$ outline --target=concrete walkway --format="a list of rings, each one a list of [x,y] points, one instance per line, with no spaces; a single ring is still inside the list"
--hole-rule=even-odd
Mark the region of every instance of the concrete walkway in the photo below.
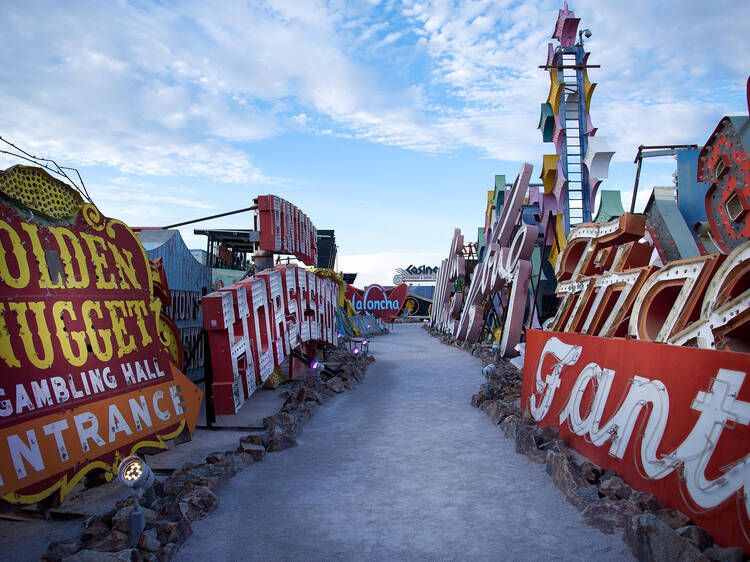
[[[470,406],[470,398],[482,381],[480,360],[429,337],[419,324],[397,325],[392,333],[374,339],[370,347],[377,360],[369,366],[366,383],[327,402],[305,428],[297,448],[267,455],[265,461],[246,469],[218,491],[221,503],[216,512],[193,524],[194,534],[177,554],[179,560],[464,560],[468,559],[527,560],[632,560],[631,554],[619,535],[606,535],[584,523],[578,511],[567,502],[541,466],[514,452],[514,445],[482,412]]]

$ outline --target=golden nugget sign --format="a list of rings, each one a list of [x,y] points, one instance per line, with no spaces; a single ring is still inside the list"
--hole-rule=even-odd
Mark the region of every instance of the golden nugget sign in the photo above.
[[[166,448],[164,441],[194,429],[201,393],[174,365],[166,349],[173,337],[160,317],[161,303],[154,295],[150,264],[136,236],[123,222],[103,217],[93,205],[84,203],[77,192],[38,169],[16,165],[0,175],[0,189],[5,197],[0,206],[0,450],[0,497],[12,503],[32,503],[57,492],[62,499],[89,470],[102,468],[111,474],[120,458],[142,448]]]

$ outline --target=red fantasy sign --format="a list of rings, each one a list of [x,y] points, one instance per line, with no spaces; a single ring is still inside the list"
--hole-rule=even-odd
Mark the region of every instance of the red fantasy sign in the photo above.
[[[273,195],[266,195],[257,197],[260,236],[259,247],[263,251],[293,254],[306,265],[313,266],[317,264],[317,230],[307,216],[294,205],[285,200]]]
[[[37,168],[17,166],[0,173],[0,189],[10,199],[0,205],[0,444],[0,497],[11,503],[35,503],[57,492],[62,500],[89,471],[102,468],[111,479],[120,459],[139,450],[167,449],[165,441],[194,430],[202,393],[176,368],[167,348],[175,347],[174,334],[161,315],[161,301],[155,292],[152,268],[137,237],[123,222],[103,217],[94,205],[84,203],[76,191]]]
[[[389,319],[397,316],[402,308],[407,297],[408,287],[404,282],[386,291],[382,286],[375,284],[367,286],[363,291],[350,285],[346,286],[346,298],[351,301],[354,308],[357,313],[362,314],[372,315],[378,318]]]
[[[664,504],[681,510],[710,532],[719,545],[739,545],[750,554],[750,499],[747,488],[750,482],[750,384],[744,384],[750,369],[750,356],[742,353],[681,347],[642,341],[598,337],[556,332],[529,330],[527,336],[523,383],[522,404],[538,424],[559,426],[561,438],[576,450],[604,468],[614,470],[636,489],[652,493]]]
[[[338,303],[339,285],[335,279],[293,266],[277,266],[214,292],[202,298],[204,327],[208,334],[214,381],[212,388],[216,413],[224,415],[236,413],[259,385],[263,384],[277,367],[300,345],[313,341],[336,344],[335,309]]]

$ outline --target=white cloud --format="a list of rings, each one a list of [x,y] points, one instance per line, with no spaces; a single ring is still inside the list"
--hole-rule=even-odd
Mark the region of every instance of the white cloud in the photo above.
[[[131,174],[171,176],[194,175],[231,183],[280,183],[253,164],[250,144],[279,134],[290,128],[362,139],[424,152],[444,152],[471,146],[501,161],[540,160],[543,149],[537,127],[539,105],[547,96],[548,78],[540,68],[561,2],[476,1],[392,2],[380,6],[342,2],[271,0],[247,4],[230,0],[220,6],[198,1],[182,3],[177,10],[156,4],[4,4],[0,11],[6,24],[0,42],[0,61],[7,70],[0,79],[0,132],[32,149],[78,165],[103,165]],[[592,108],[593,123],[618,151],[616,158],[625,158],[640,143],[703,142],[721,114],[738,111],[750,58],[746,43],[750,3],[637,0],[626,5],[578,0],[569,3],[594,35],[586,44],[593,52],[590,62],[603,68],[591,71],[591,79],[599,82]]]
[[[628,105],[617,102],[607,102],[601,106],[602,117],[599,122],[600,129],[597,135],[603,135],[607,137],[612,148],[616,151],[615,158],[624,161],[632,161],[639,145],[656,145],[695,144],[702,147],[718,121],[714,108],[692,101],[655,103],[646,105]]]

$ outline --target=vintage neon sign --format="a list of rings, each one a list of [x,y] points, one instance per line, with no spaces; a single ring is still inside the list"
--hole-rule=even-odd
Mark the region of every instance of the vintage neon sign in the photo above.
[[[704,200],[713,240],[725,252],[729,252],[750,237],[750,160],[747,131],[750,126],[748,117],[723,117],[699,154],[697,180],[710,184]],[[747,83],[748,110],[750,113],[750,76]]]
[[[390,318],[398,315],[405,301],[408,291],[408,287],[404,282],[391,289],[387,290],[381,286],[376,284],[370,285],[363,290],[357,289],[350,285],[346,287],[346,297],[351,301],[354,308],[357,313],[371,315],[381,318]]]
[[[457,319],[460,312],[464,293],[458,292],[452,297],[451,291],[454,281],[466,276],[466,259],[462,256],[462,252],[464,239],[460,229],[455,229],[451,244],[448,258],[442,261],[438,273],[433,300],[433,305],[430,317],[430,324],[435,327],[447,333],[453,333],[457,326]]]
[[[291,203],[274,195],[266,195],[257,197],[260,236],[259,245],[260,250],[271,252],[279,252],[293,254],[306,265],[313,266],[317,264],[317,230],[307,216]]]
[[[334,313],[339,297],[339,284],[332,279],[294,266],[278,266],[202,297],[204,327],[208,333],[214,380],[212,387],[216,414],[235,414],[252,394],[290,354],[292,349],[312,341],[335,343]]]
[[[397,268],[396,271],[397,272],[393,279],[394,284],[398,285],[402,283],[415,282],[423,282],[436,281],[437,277],[438,267],[431,267],[424,265],[418,267],[412,264],[405,268]]]
[[[728,255],[714,254],[674,261],[661,268],[647,265],[654,248],[636,241],[644,235],[645,218],[640,215],[626,214],[611,222],[602,225],[584,224],[572,230],[569,240],[557,264],[558,294],[562,299],[556,316],[545,324],[545,328],[555,331],[584,333],[608,337],[629,335],[636,338],[680,345],[694,345],[702,348],[750,351],[746,328],[750,320],[750,240],[738,246]]]
[[[508,303],[500,345],[501,356],[512,356],[516,354],[515,347],[520,340],[524,311],[528,294],[528,284],[531,267],[530,259],[538,234],[536,226],[524,224],[519,225],[521,208],[533,167],[530,163],[524,163],[509,194],[495,228],[491,231],[485,259],[477,266],[473,274],[465,302],[460,292],[451,300],[450,293],[451,283],[461,275],[465,275],[465,260],[459,256],[463,239],[458,228],[454,235],[448,260],[444,260],[439,273],[430,323],[453,335],[456,339],[470,343],[477,342],[483,322],[484,312],[482,306],[484,300],[503,290],[508,290]]]
[[[175,333],[161,315],[162,301],[155,292],[151,266],[136,235],[121,221],[103,217],[95,206],[83,202],[77,192],[38,169],[19,165],[1,173],[0,188],[14,202],[0,204],[0,445],[0,496],[11,503],[34,503],[57,492],[62,500],[77,482],[93,469],[104,469],[111,478],[120,459],[141,448],[166,449],[165,440],[176,437],[187,429],[191,435],[196,423],[201,393],[175,366],[167,348],[174,347]]]
[[[750,372],[748,354],[679,347],[640,341],[547,332],[528,331],[524,372],[522,403],[540,425],[559,425],[564,440],[602,467],[615,470],[637,489],[654,493],[663,503],[683,509],[698,524],[708,529],[720,545],[742,545],[746,552],[750,551],[750,502],[747,493],[750,478],[750,387],[744,380]]]

